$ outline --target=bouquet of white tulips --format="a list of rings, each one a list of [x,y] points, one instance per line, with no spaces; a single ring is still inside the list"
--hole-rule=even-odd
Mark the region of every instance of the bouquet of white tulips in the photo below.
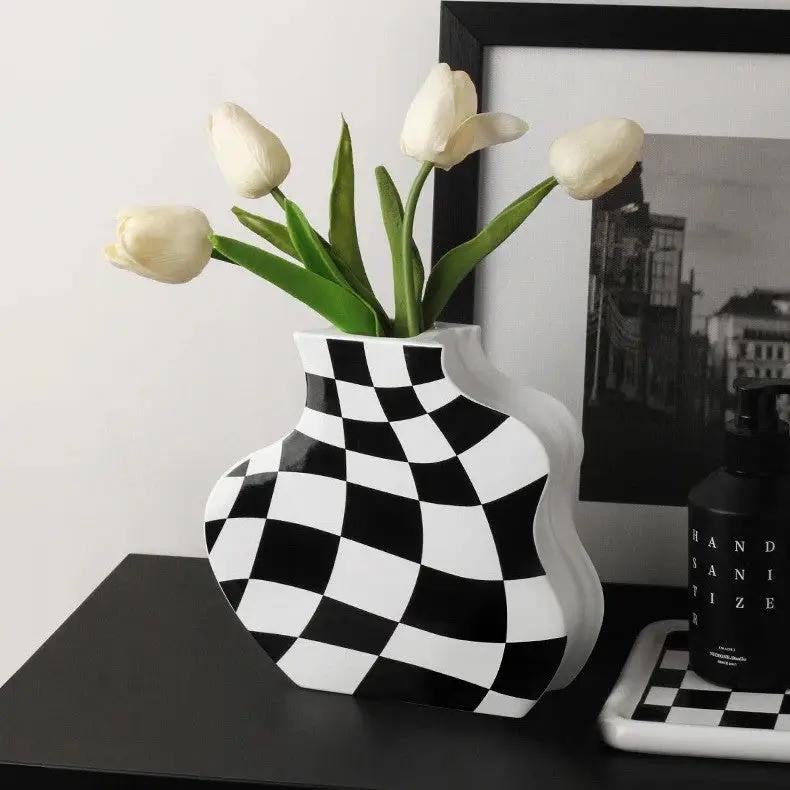
[[[480,261],[513,233],[559,183],[574,198],[586,200],[598,197],[619,183],[631,171],[639,156],[644,134],[638,124],[624,119],[601,120],[555,140],[548,156],[553,174],[514,200],[473,238],[444,254],[427,276],[411,232],[422,187],[434,166],[448,170],[479,149],[519,139],[529,128],[520,118],[502,113],[477,113],[477,93],[469,75],[462,71],[452,71],[446,63],[434,67],[407,112],[401,136],[401,149],[422,164],[404,203],[386,168],[376,168],[376,181],[393,264],[395,316],[390,318],[373,291],[363,264],[356,230],[352,144],[347,123],[343,122],[334,164],[327,237],[321,236],[296,204],[279,189],[290,171],[290,158],[281,140],[240,107],[226,102],[215,110],[208,123],[215,156],[229,185],[244,198],[272,197],[284,215],[284,223],[235,207],[231,209],[240,222],[281,254],[213,233],[206,215],[193,207],[153,206],[120,211],[116,242],[104,250],[114,265],[162,282],[183,284],[199,274],[212,257],[248,269],[310,306],[342,331],[361,335],[411,337],[432,326],[455,289]]]

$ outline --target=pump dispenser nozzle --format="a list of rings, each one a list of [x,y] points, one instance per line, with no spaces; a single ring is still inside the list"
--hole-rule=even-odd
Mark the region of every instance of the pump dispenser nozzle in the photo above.
[[[732,473],[754,476],[768,476],[782,474],[790,469],[790,429],[787,423],[780,421],[777,410],[777,398],[781,395],[790,394],[790,379],[737,378],[734,384],[737,400],[737,410],[734,419],[727,424],[726,467]]]

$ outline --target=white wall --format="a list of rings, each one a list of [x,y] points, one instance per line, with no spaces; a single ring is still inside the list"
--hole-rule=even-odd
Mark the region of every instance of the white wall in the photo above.
[[[388,288],[388,255],[379,220],[371,169],[383,160],[402,185],[415,167],[398,153],[397,139],[403,111],[437,52],[438,0],[226,0],[138,0],[133,4],[95,0],[47,0],[35,4],[0,4],[0,93],[4,100],[0,134],[0,205],[3,233],[3,284],[0,288],[0,526],[3,538],[0,566],[0,681],[10,675],[128,551],[200,555],[202,551],[201,508],[212,482],[233,459],[277,437],[292,424],[301,406],[303,381],[290,339],[292,330],[317,324],[312,314],[262,282],[220,263],[187,287],[162,286],[112,269],[99,252],[112,235],[114,210],[126,203],[184,201],[204,208],[219,232],[238,232],[227,210],[233,202],[209,154],[204,124],[207,111],[223,98],[241,103],[274,128],[288,144],[295,166],[285,188],[318,221],[325,215],[330,166],[341,110],[350,120],[358,154],[360,239],[379,289]],[[418,241],[428,244],[430,190],[417,226]]]

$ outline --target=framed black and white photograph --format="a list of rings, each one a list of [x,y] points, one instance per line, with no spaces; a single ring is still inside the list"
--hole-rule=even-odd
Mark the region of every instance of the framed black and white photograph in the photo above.
[[[562,400],[582,424],[586,448],[579,487],[578,526],[599,572],[610,581],[685,583],[686,501],[690,488],[722,463],[724,423],[734,412],[733,382],[737,376],[780,377],[790,372],[790,114],[786,101],[790,50],[786,11],[662,7],[459,3],[443,4],[440,58],[474,75],[485,107],[509,106],[531,124],[525,145],[494,148],[437,179],[434,215],[434,254],[467,237],[518,191],[525,174],[545,171],[549,144],[564,131],[603,116],[638,118],[647,132],[641,160],[621,186],[591,204],[554,195],[541,206],[539,224],[526,225],[508,245],[496,250],[447,310],[447,319],[481,323],[487,353],[503,371]]]

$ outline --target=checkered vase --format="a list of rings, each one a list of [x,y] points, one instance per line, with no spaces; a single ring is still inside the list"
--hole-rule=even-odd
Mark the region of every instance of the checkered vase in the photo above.
[[[302,687],[508,716],[524,716],[554,678],[566,652],[569,616],[547,575],[533,529],[549,477],[549,457],[541,440],[526,424],[467,395],[455,382],[462,378],[464,330],[448,328],[405,340],[352,337],[330,332],[297,334],[297,342],[306,373],[306,404],[299,423],[288,436],[235,464],[217,483],[207,502],[205,531],[210,564],[224,594],[244,626],[285,674]]]

